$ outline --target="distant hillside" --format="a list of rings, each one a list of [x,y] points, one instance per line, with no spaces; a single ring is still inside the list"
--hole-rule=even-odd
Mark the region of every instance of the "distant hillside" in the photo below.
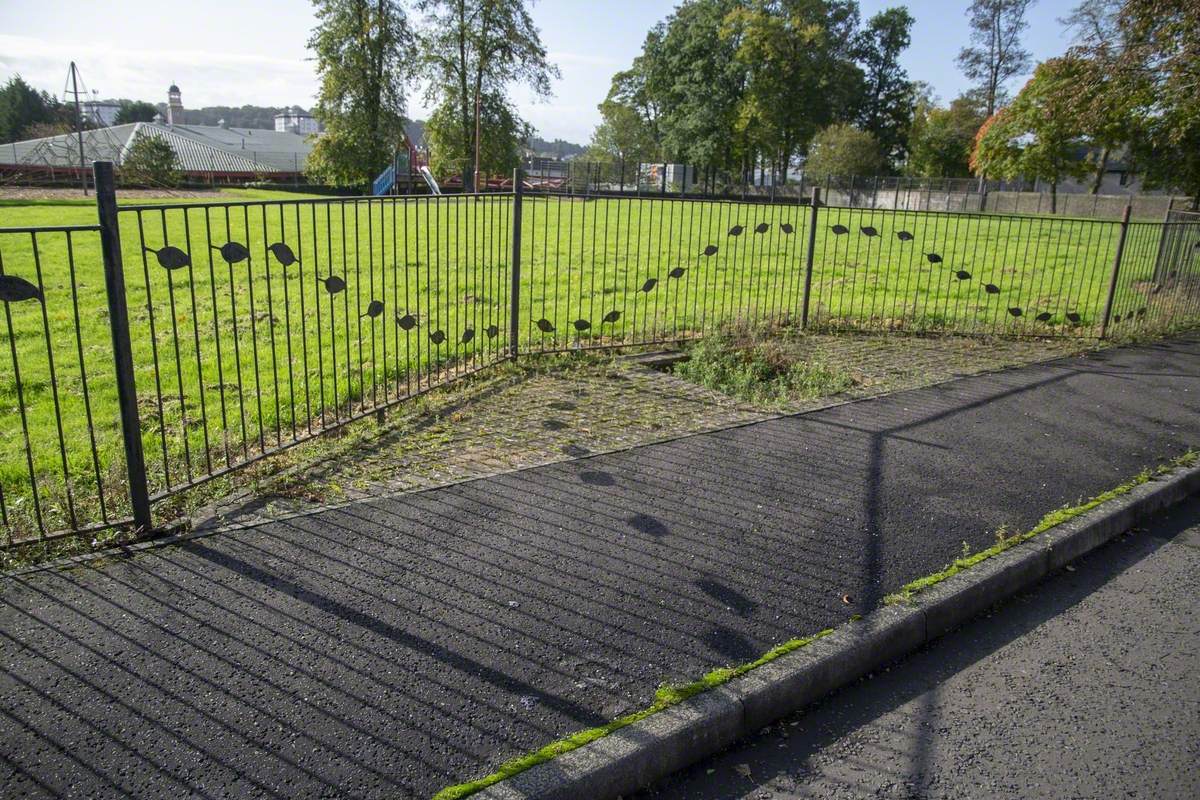
[[[560,159],[572,158],[583,154],[587,149],[583,146],[558,139],[551,142],[535,136],[527,142],[528,148],[539,156],[554,157]]]
[[[263,107],[251,105],[246,105],[239,107],[213,106],[196,109],[185,107],[185,118],[188,123],[198,125],[216,125],[223,119],[229,127],[273,130],[275,125],[274,119],[275,115],[284,111],[286,107]],[[162,114],[166,116],[166,103],[158,103],[157,106]]]

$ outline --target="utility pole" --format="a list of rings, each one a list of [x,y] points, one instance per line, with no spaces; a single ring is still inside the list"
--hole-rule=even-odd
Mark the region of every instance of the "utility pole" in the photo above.
[[[76,124],[80,165],[81,186],[84,196],[88,196],[88,189],[82,130],[82,117],[77,78],[77,68],[75,62],[70,61],[70,75],[76,110]]]

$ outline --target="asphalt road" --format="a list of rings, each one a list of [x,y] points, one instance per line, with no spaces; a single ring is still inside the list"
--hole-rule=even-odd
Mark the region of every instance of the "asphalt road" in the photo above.
[[[1200,442],[1200,342],[1192,338],[982,376],[803,415],[366,503],[149,551],[112,563],[10,579],[0,584],[0,783],[7,797],[427,797],[442,786],[486,773],[507,758],[646,704],[662,680],[691,680],[714,666],[750,659],[779,641],[844,621],[908,579],[940,568],[963,550],[989,545],[999,527],[1026,529],[1050,509],[1093,495]]]
[[[1037,586],[904,660],[829,697],[800,714],[638,796],[635,800],[798,800],[802,798],[896,798],[902,800],[945,798],[1145,798],[1149,800],[1189,800],[1200,796],[1200,508],[1199,496],[1085,557]]]

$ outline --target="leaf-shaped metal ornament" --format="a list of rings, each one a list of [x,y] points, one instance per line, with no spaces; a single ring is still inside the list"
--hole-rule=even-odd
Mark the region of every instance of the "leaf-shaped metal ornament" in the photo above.
[[[551,333],[555,331],[555,327],[549,320],[542,318],[536,322],[537,327],[544,333]]]
[[[871,226],[861,226],[860,229],[861,233],[869,237],[874,237],[879,235],[878,231],[875,227]]]
[[[1144,307],[1137,309],[1136,316],[1138,317],[1142,317],[1146,314],[1147,310],[1145,307]]]
[[[463,333],[460,338],[460,343],[465,344],[470,342],[475,338],[475,333],[474,329],[467,328]]]
[[[781,231],[785,234],[790,234],[794,232],[794,226],[789,223],[782,223],[780,226]]]
[[[764,222],[758,224],[755,228],[755,233],[760,234],[767,232],[770,228],[770,223]]]
[[[971,278],[971,274],[964,270],[958,270],[955,274],[958,280],[966,280]]]
[[[439,345],[446,341],[446,334],[441,330],[436,330],[430,334],[430,339],[435,345]]]
[[[682,267],[676,267],[669,271],[668,276],[676,279],[682,277],[686,271],[686,269]]]
[[[1120,322],[1122,318],[1121,315],[1117,314],[1113,316],[1113,322],[1118,323]]]
[[[842,235],[848,233],[849,229],[845,226],[840,224],[836,224],[831,227],[831,231],[836,235]]]
[[[941,263],[943,259],[939,254],[935,253],[927,253],[926,257],[929,263]]]
[[[0,275],[0,300],[7,302],[17,302],[32,299],[43,300],[43,294],[37,286],[20,277],[12,275]]]
[[[417,320],[415,316],[411,314],[406,314],[401,316],[397,313],[396,320],[398,327],[405,331],[409,331],[417,326]]]
[[[905,230],[897,231],[896,237],[901,241],[911,241],[915,238],[912,233]]]
[[[371,300],[366,309],[364,316],[374,319],[382,314],[384,310],[384,303],[377,299]]]
[[[604,315],[603,322],[608,323],[614,323],[620,319],[621,313],[619,310],[613,310]]]
[[[703,256],[712,256],[718,252],[718,246],[711,244],[706,246],[703,252]]]
[[[744,226],[740,225],[735,225],[729,229],[728,234],[729,236],[733,236],[735,237],[741,235],[744,231]]]
[[[576,330],[581,332],[590,329],[591,324],[588,320],[584,319],[578,319],[573,322],[573,325]]]
[[[1068,312],[1065,316],[1068,321],[1073,324],[1079,324],[1081,321],[1081,315],[1076,312]]]
[[[1042,322],[1046,322],[1050,320],[1053,316],[1051,312],[1041,312],[1035,316],[1035,320]]]
[[[487,327],[485,332],[489,338],[494,338],[499,334],[499,329],[497,325],[493,324]]]
[[[984,286],[986,292],[989,294],[997,294],[1001,291],[999,287],[991,283],[989,283]]]
[[[149,251],[154,253],[160,266],[168,270],[174,270],[190,265],[190,258],[185,252],[176,247],[168,245],[156,251],[149,248],[145,248]]]
[[[250,254],[246,247],[240,243],[235,241],[231,241],[219,247],[213,247],[220,252],[222,258],[229,264],[234,264],[249,259]]]
[[[322,283],[329,294],[336,294],[342,291],[346,288],[346,284],[344,280],[338,276],[334,275],[330,275],[326,277],[317,279]]]
[[[286,267],[299,262],[289,245],[282,242],[277,242],[269,245],[269,249],[276,259],[282,266]]]
[[[648,278],[644,283],[640,289],[641,292],[647,293],[653,290],[658,283],[658,279],[654,278]]]
[[[1023,312],[1021,308],[1017,307],[1011,307],[1007,309],[1009,314],[1015,317],[1021,317]]]

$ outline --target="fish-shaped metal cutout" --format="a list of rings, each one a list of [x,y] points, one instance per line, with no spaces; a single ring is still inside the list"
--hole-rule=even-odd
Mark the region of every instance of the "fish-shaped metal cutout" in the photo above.
[[[831,227],[831,231],[836,235],[842,235],[848,233],[849,229],[845,226],[840,224],[836,224]]]
[[[460,338],[460,343],[465,344],[470,342],[475,338],[475,333],[474,329],[467,328],[463,333]]]
[[[1046,322],[1050,320],[1053,316],[1051,312],[1041,312],[1035,316],[1035,320],[1042,322]]]
[[[411,314],[406,314],[402,316],[397,315],[396,320],[397,325],[404,331],[409,331],[417,326],[417,320],[415,316]]]
[[[647,293],[654,289],[658,282],[657,278],[648,278],[644,283],[640,289],[641,292]]]
[[[619,310],[613,310],[605,314],[603,318],[603,322],[608,323],[614,323],[620,319],[621,313]]]
[[[1023,312],[1021,308],[1017,307],[1011,307],[1007,309],[1009,314],[1015,317],[1021,317]]]
[[[236,241],[231,241],[219,247],[213,247],[218,250],[225,261],[230,264],[234,264],[249,259],[250,254],[246,247]]]
[[[17,302],[32,299],[43,300],[43,293],[37,286],[22,278],[14,275],[0,275],[0,300],[7,302]]]
[[[971,278],[971,274],[964,270],[958,270],[955,274],[959,280],[966,280]]]
[[[939,254],[935,253],[927,253],[926,257],[929,263],[941,263],[943,259]]]
[[[682,267],[676,267],[669,271],[668,276],[671,278],[680,278],[686,271],[686,269]]]
[[[346,288],[346,282],[341,278],[335,275],[331,275],[324,278],[317,279],[322,283],[329,294],[336,294],[342,291]]]
[[[573,325],[576,330],[581,332],[587,330],[591,327],[591,323],[585,319],[578,319],[573,322]]]
[[[374,319],[382,314],[384,310],[384,303],[377,299],[371,300],[366,309],[364,316]]]
[[[154,253],[159,264],[164,268],[170,270],[178,269],[190,265],[190,258],[185,252],[176,247],[167,245],[156,251],[149,248],[145,248],[149,251]]]
[[[728,232],[728,235],[736,237],[742,234],[744,230],[744,226],[739,224],[731,227]]]
[[[764,222],[758,224],[755,228],[755,233],[760,234],[767,232],[770,228],[770,223]]]
[[[708,256],[712,256],[718,252],[718,247],[715,245],[709,244],[711,245],[706,246],[703,252],[703,255]]]
[[[487,327],[485,331],[489,338],[493,338],[498,335],[499,329],[497,325],[493,324]]]
[[[555,327],[549,320],[542,318],[536,322],[537,327],[544,333],[550,333],[555,331]]]
[[[861,233],[869,237],[874,237],[879,235],[878,231],[875,227],[871,226],[861,226],[860,229]]]
[[[282,242],[277,242],[269,245],[269,249],[276,259],[282,266],[286,267],[299,262],[289,245]]]
[[[997,294],[1001,291],[999,287],[994,284],[989,283],[985,285],[985,291],[989,294]]]
[[[913,234],[905,230],[897,231],[896,237],[901,241],[912,241],[914,238]]]
[[[789,223],[782,223],[780,226],[781,231],[785,234],[790,234],[794,232],[794,226]]]

